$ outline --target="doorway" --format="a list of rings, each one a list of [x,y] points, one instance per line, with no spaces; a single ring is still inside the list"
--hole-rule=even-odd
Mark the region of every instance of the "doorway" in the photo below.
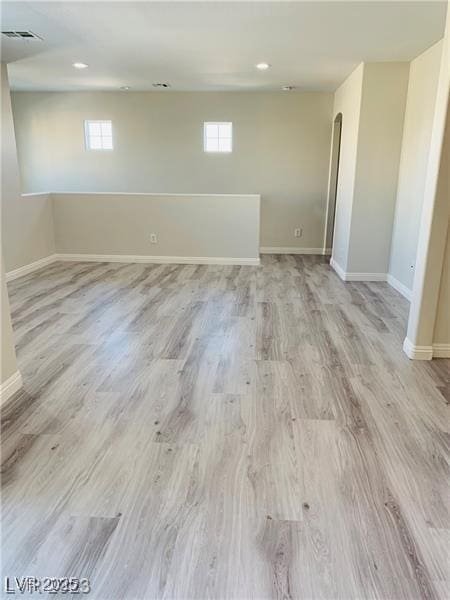
[[[333,246],[335,222],[337,189],[338,183],[339,168],[341,144],[342,124],[342,113],[339,113],[336,117],[333,124],[332,143],[331,157],[330,178],[329,193],[327,211],[327,218],[325,240],[325,250],[327,253],[331,253]]]

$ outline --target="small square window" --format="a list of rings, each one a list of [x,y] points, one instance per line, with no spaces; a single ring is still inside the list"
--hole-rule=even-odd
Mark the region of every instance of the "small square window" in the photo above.
[[[228,153],[232,152],[232,122],[204,122],[204,152],[217,152]]]
[[[113,150],[112,127],[112,121],[101,121],[85,120],[85,136],[86,148],[89,150]]]

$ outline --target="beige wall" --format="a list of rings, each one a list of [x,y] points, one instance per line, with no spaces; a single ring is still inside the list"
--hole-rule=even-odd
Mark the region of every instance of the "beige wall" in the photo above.
[[[5,203],[11,203],[18,197],[19,191],[18,169],[10,102],[6,65],[2,64],[1,69],[2,104],[1,111],[2,167],[1,180],[1,190],[2,218]],[[1,261],[1,363],[0,383],[2,384],[17,372],[17,364],[10,315],[8,295],[6,285],[4,261],[5,236],[3,233],[1,243],[2,256]]]
[[[258,260],[259,256],[260,196],[224,195],[193,196],[188,195],[78,194],[54,194],[53,199],[57,251],[61,253],[189,257],[223,257]],[[156,233],[158,244],[150,243],[150,233]]]
[[[10,311],[8,295],[6,285],[5,272],[2,260],[1,271],[1,357],[1,364],[0,383],[3,384],[9,378],[16,373],[18,368],[16,358],[14,342],[10,316]]]
[[[450,223],[447,232],[447,240],[444,260],[442,272],[439,297],[436,320],[434,329],[433,344],[445,344],[450,345]]]
[[[390,274],[408,289],[412,290],[425,186],[434,114],[442,48],[442,42],[439,42],[411,62],[400,165],[395,216],[389,270]]]
[[[447,107],[446,126],[443,139],[442,150],[440,161],[438,182],[436,192],[436,208],[438,212],[436,220],[441,221],[447,218],[447,226],[445,248],[437,307],[434,327],[433,344],[450,344],[450,231],[450,131],[450,100]],[[436,243],[437,239],[431,240]]]
[[[359,66],[335,92],[334,115],[342,114],[341,152],[339,165],[333,250],[333,260],[346,276],[368,278],[372,276],[383,278],[388,269],[397,184],[408,76],[408,63],[366,63]]]
[[[404,343],[404,350],[410,358],[428,359],[435,351],[432,347],[436,324],[440,292],[450,216],[449,187],[450,129],[450,11],[447,11],[445,35],[443,39],[432,127],[425,178],[423,205],[420,217],[420,229],[418,239],[413,287],[413,293],[409,315],[407,333]]]
[[[340,163],[339,167],[333,249],[333,259],[343,270],[347,271],[348,252],[352,210],[357,160],[357,153],[364,65],[360,64],[338,89],[335,93],[333,114],[333,118],[342,112],[342,121]]]
[[[50,199],[44,197],[31,200],[20,196],[20,185],[14,129],[6,65],[1,64],[1,92],[2,96],[1,117],[1,142],[2,164],[1,209],[2,227],[1,227],[4,262],[6,271],[10,271],[33,262],[54,253],[54,246],[52,212]]]
[[[327,191],[328,158],[330,149],[333,95],[325,93],[233,93],[19,93],[13,94],[13,105],[24,190],[29,191],[85,191],[262,194],[261,240],[262,246],[295,246],[313,248],[322,248]],[[233,121],[234,150],[229,156],[203,153],[203,121]],[[83,119],[112,119],[115,148],[113,152],[85,151]],[[303,238],[294,238],[295,227],[303,228]]]
[[[409,63],[385,62],[364,64],[357,156],[356,172],[347,264],[347,271],[351,273],[379,274],[382,276],[388,272],[390,249],[395,208],[398,174],[408,82]]]

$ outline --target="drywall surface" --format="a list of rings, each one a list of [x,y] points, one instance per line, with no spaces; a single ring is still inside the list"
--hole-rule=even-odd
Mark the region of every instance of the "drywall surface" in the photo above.
[[[447,83],[446,119],[442,145],[433,211],[433,216],[427,255],[427,266],[426,273],[428,281],[424,288],[424,300],[422,304],[421,326],[420,330],[422,342],[429,343],[429,339],[425,338],[427,330],[432,330],[432,338],[433,344],[450,344],[450,246],[449,238],[450,204],[450,103]],[[447,82],[449,78],[449,73],[447,69]]]
[[[333,249],[333,259],[343,271],[348,271],[347,267],[351,220],[357,161],[358,138],[361,106],[364,65],[360,64],[338,89],[335,94],[333,113],[333,119],[340,113],[342,114],[341,144],[337,191]]]
[[[450,220],[447,225],[445,252],[443,262],[442,270],[434,330],[433,343],[442,344],[450,344],[450,232]],[[446,127],[443,140],[436,194],[436,198],[437,208],[442,207],[438,219],[445,218],[445,208],[446,210],[447,219],[450,219],[450,128],[450,101],[447,107]]]
[[[442,50],[442,40],[411,62],[400,164],[396,205],[389,269],[390,274],[412,291],[415,266],[429,155]]]
[[[73,194],[52,194],[53,202],[57,253],[180,257],[259,258],[260,196],[226,195],[158,195],[132,194]],[[151,243],[151,233],[157,234],[157,243]]]
[[[2,244],[5,267],[6,271],[10,271],[38,260],[54,253],[54,245],[52,211],[50,199],[45,196],[33,198],[22,198],[20,194],[20,184],[13,119],[12,117],[11,104],[6,65],[2,63],[1,68],[2,105],[1,110],[1,140],[2,162],[1,201],[1,222]]]
[[[400,62],[385,62],[381,63],[365,63],[364,67],[358,141],[356,172],[347,264],[347,271],[354,273],[384,274],[388,272],[391,240],[395,209],[398,174],[402,143],[403,126],[408,84],[409,63]]]
[[[441,279],[440,289],[433,340],[433,344],[445,344],[450,345],[450,222],[449,224],[447,234],[447,239]]]
[[[322,248],[325,222],[328,167],[332,126],[333,94],[310,92],[186,93],[182,92],[126,93],[19,93],[13,94],[13,108],[24,191],[74,191],[257,194],[261,194],[261,245]],[[233,125],[233,152],[229,154],[206,154],[203,149],[203,125],[204,121],[231,121]],[[114,151],[86,151],[84,137],[84,119],[111,119],[113,124]],[[294,228],[303,228],[303,237],[294,237]]]
[[[413,288],[413,293],[409,315],[407,333],[403,348],[410,358],[429,359],[428,349],[433,341],[445,253],[450,215],[449,189],[448,184],[450,149],[450,116],[449,112],[450,94],[450,11],[447,12],[445,36],[442,41],[442,47],[429,153],[425,179],[423,205],[421,214]]]
[[[2,260],[1,271],[1,375],[1,379],[0,383],[3,384],[10,377],[16,373],[18,368],[17,365],[15,349],[12,329],[10,315],[10,311],[8,295],[6,286],[6,282],[4,266]]]

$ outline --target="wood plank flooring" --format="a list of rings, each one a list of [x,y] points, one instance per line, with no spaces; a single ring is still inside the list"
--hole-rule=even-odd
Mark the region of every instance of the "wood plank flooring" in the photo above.
[[[409,304],[385,283],[342,283],[322,257],[264,255],[261,267],[82,263],[58,263],[8,284],[23,387],[2,409],[2,570],[4,576],[89,577],[92,589],[88,597],[102,600],[181,599],[441,599],[449,597],[448,377],[450,361],[412,362],[401,352]]]

